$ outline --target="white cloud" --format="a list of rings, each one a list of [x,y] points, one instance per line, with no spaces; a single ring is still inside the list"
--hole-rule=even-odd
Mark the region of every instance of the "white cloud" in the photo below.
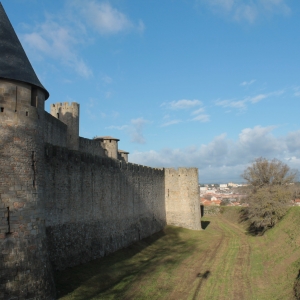
[[[105,128],[108,129],[112,129],[124,131],[126,133],[130,136],[130,141],[133,143],[143,144],[147,142],[146,141],[143,133],[145,125],[150,122],[141,117],[140,118],[132,119],[129,124],[118,126],[112,125]]]
[[[228,138],[225,133],[216,137],[210,142],[199,147],[191,146],[186,148],[176,149],[172,149],[166,148],[159,151],[135,152],[131,154],[131,161],[141,164],[156,167],[180,167],[184,166],[189,167],[199,167],[200,182],[227,182],[231,180],[241,181],[240,175],[247,166],[250,163],[256,158],[261,156],[269,159],[276,158],[281,160],[286,163],[292,168],[300,168],[300,130],[293,132],[281,137],[276,137],[273,133],[277,126],[272,126],[264,127],[258,126],[251,128],[246,128],[241,131],[236,141],[234,141]]]
[[[143,118],[139,118],[135,119],[132,119],[131,122],[130,132],[131,142],[135,143],[144,144],[146,141],[143,134],[143,130],[145,126],[149,121],[148,121]]]
[[[118,126],[112,125],[104,128],[106,129],[110,129],[123,130],[127,129],[129,126],[128,125],[124,125]]]
[[[74,30],[67,26],[54,21],[49,17],[48,17],[45,22],[40,24],[35,27],[33,33],[24,34],[22,38],[25,44],[30,50],[36,54],[49,57],[53,59],[58,60],[62,63],[74,69],[77,73],[83,77],[88,78],[92,75],[92,71],[83,60],[84,59],[80,58],[76,51],[76,46],[82,42],[80,38],[79,39],[80,33],[76,36]]]
[[[192,121],[195,121],[206,122],[210,121],[210,116],[206,114],[201,114],[197,116],[192,119]]]
[[[200,108],[192,112],[191,115],[197,115],[202,113],[206,110],[203,108],[204,107]]]
[[[106,84],[111,84],[113,80],[112,79],[110,76],[106,75],[105,75],[103,76],[102,77],[102,81]]]
[[[137,30],[142,33],[142,31],[143,33],[145,29],[145,25],[142,20],[139,20],[137,27]]]
[[[101,34],[114,34],[126,30],[133,28],[134,26],[127,16],[125,14],[114,8],[107,2],[99,3],[95,1],[78,1],[77,5],[85,19],[87,23]]]
[[[177,124],[183,122],[180,120],[172,120],[167,122],[166,122],[161,125],[160,127],[167,127],[168,126]]]
[[[192,100],[182,99],[182,100],[167,102],[168,103],[164,103],[160,106],[164,106],[170,109],[177,110],[185,109],[189,109],[202,105],[202,102],[198,100]]]
[[[300,95],[300,87],[299,86],[294,88],[293,87],[294,93],[293,95],[296,97],[299,97]]]
[[[258,95],[257,95],[253,97],[252,97],[248,100],[252,103],[256,103],[270,96],[266,94],[260,94]]]
[[[249,22],[249,23],[253,23],[256,19],[258,15],[258,7],[252,3],[249,5],[241,4],[236,7],[234,13],[234,19],[237,21],[245,20]]]
[[[292,132],[288,134],[285,140],[286,140],[286,144],[289,152],[291,153],[300,152],[300,130],[294,132]]]
[[[265,17],[267,15],[273,15],[277,14],[282,15],[288,15],[291,11],[285,0],[250,0],[246,1],[236,0],[197,0],[198,3],[202,3],[205,5],[215,13],[226,16],[230,18],[235,21],[245,21],[249,23],[253,23],[259,18]]]
[[[215,105],[225,107],[236,108],[242,110],[246,109],[246,100],[238,100],[240,101],[232,100],[217,100],[216,102],[215,100]]]
[[[87,78],[91,77],[93,73],[86,61],[80,55],[80,47],[85,47],[93,41],[94,37],[92,37],[90,27],[101,34],[110,35],[119,33],[124,31],[133,30],[141,32],[144,30],[145,26],[141,20],[135,25],[126,15],[115,8],[108,2],[99,2],[92,0],[66,0],[67,5],[66,9],[53,15],[47,14],[45,21],[31,28],[31,32],[27,33],[22,36],[22,40],[27,48],[34,53],[34,57],[40,59],[51,58],[58,61],[74,70],[81,76]],[[113,80],[108,76],[102,79],[108,84]]]
[[[102,35],[106,35],[117,34],[122,32],[135,31],[142,33],[145,28],[145,26],[142,20],[139,20],[135,23],[123,12],[114,7],[107,1],[83,0],[68,0],[69,8],[73,10],[78,16],[81,20],[83,24],[88,26]]]
[[[250,96],[246,97],[242,100],[216,100],[215,103],[216,106],[221,106],[225,108],[230,107],[228,108],[233,108],[237,109],[241,111],[246,110],[248,105],[251,104],[255,104],[263,100],[264,99],[272,97],[277,97],[283,94],[284,94],[284,90],[280,90],[278,91],[272,92],[264,94],[259,94],[254,96]]]
[[[240,85],[241,86],[249,86],[253,84],[253,82],[254,84],[256,80],[254,79],[247,82],[247,81],[242,82]]]
[[[206,122],[210,121],[210,116],[207,114],[205,114],[205,108],[203,107],[198,107],[203,105],[202,101],[195,99],[194,100],[182,99],[183,100],[173,101],[161,104],[162,107],[166,107],[168,109],[180,111],[185,110],[195,109],[190,114],[195,117],[192,118],[187,121],[195,121]],[[180,119],[175,119],[177,120],[172,120],[164,123],[161,127],[167,126],[175,124],[182,122]],[[168,115],[163,118],[165,119],[170,117]]]

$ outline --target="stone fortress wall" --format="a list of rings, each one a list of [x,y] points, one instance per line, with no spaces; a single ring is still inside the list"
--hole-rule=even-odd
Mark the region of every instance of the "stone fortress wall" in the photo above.
[[[166,224],[164,197],[164,170],[150,168],[129,163],[122,162],[108,158],[86,154],[47,144],[46,149],[46,219],[47,235],[51,262],[55,269],[59,270],[98,258],[125,247],[162,229]]]
[[[79,103],[59,103],[52,105],[50,114],[44,111],[44,103],[49,95],[37,78],[0,2],[0,60],[0,258],[0,299],[55,299],[55,287],[52,272],[83,263],[108,254],[163,229],[166,224],[175,225],[197,230],[201,229],[198,181],[197,169],[179,168],[178,171],[173,169],[157,169],[128,163],[128,151],[118,152],[118,139],[107,136],[91,140],[79,136]],[[20,64],[29,69],[19,68]]]

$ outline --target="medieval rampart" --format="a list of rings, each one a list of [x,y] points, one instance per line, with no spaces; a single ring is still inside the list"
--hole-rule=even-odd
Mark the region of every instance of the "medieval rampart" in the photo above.
[[[129,163],[122,162],[110,158],[98,157],[58,147],[47,145],[45,150],[46,164],[45,179],[47,183],[46,193],[46,226],[50,257],[51,262],[55,269],[62,269],[95,259],[129,245],[133,242],[146,237],[162,229],[166,224],[166,218],[164,194],[164,171],[160,169],[155,169]]]

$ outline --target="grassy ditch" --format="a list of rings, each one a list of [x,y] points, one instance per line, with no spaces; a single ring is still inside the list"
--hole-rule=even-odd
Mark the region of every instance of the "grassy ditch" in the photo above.
[[[292,208],[278,225],[263,236],[255,237],[248,235],[243,224],[238,223],[238,210],[234,207],[225,210],[222,215],[207,217],[202,219],[203,224],[206,229],[202,231],[195,231],[169,226],[162,231],[127,248],[101,259],[79,266],[56,273],[56,281],[60,299],[178,299],[294,299],[294,284],[300,268],[300,208]]]

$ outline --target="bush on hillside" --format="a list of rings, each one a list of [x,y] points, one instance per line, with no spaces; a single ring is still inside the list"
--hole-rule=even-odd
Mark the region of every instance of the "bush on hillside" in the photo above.
[[[297,300],[300,300],[300,270],[297,278],[294,284],[294,290],[295,296]]]
[[[252,233],[263,234],[267,230],[271,228],[286,214],[292,194],[289,190],[284,187],[280,186],[272,186],[268,187],[263,187],[250,194],[247,198],[248,204],[249,202],[249,207],[246,207],[242,210],[243,218],[249,221],[250,224],[249,228]]]
[[[281,161],[274,159],[271,162],[264,158],[259,158],[254,161],[254,163],[245,170],[242,176],[248,183],[249,191],[248,197],[245,199],[249,206],[243,209],[241,213],[242,219],[249,221],[249,231],[255,234],[262,234],[267,230],[271,228],[286,214],[292,195],[291,189],[289,188],[289,184],[293,183],[296,178],[297,173],[291,171],[289,167]]]

